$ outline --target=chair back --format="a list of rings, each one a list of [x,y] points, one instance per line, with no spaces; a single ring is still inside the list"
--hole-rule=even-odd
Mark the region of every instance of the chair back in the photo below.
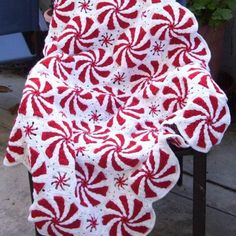
[[[186,6],[187,1],[185,0],[177,0],[177,2],[178,2],[184,6]]]
[[[38,0],[1,0],[0,3],[0,35],[8,34],[13,33],[19,32],[34,31],[38,29],[38,15],[39,13]]]

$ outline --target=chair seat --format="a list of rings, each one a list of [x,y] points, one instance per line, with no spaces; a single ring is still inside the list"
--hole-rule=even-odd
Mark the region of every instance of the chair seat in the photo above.
[[[15,61],[27,60],[32,58],[33,56],[30,51],[26,42],[22,34],[23,33],[13,33],[15,34],[0,35],[0,63],[5,63]]]

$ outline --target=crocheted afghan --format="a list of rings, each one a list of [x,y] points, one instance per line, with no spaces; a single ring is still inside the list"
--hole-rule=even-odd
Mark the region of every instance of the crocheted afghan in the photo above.
[[[151,204],[167,194],[175,185],[178,179],[180,170],[178,162],[169,145],[171,143],[182,148],[190,147],[201,152],[208,152],[212,146],[219,143],[230,121],[226,96],[211,77],[208,66],[210,55],[209,49],[202,37],[197,33],[198,23],[191,12],[173,0],[57,0],[44,51],[45,57],[34,66],[27,79],[17,117],[10,138],[4,163],[9,166],[24,163],[32,175],[34,191],[34,202],[30,208],[29,220],[35,223],[38,230],[42,235],[58,235],[131,236],[148,235],[155,224],[155,214]]]

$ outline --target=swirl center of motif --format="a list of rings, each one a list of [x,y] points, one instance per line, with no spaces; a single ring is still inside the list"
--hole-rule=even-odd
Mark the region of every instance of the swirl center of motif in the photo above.
[[[212,124],[213,122],[211,117],[207,117],[206,122],[207,126],[213,125]]]
[[[121,218],[121,222],[124,224],[127,224],[129,221],[128,217],[125,216]]]

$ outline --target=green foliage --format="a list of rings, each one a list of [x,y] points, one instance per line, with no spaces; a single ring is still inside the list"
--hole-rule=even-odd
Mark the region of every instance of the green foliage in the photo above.
[[[188,8],[195,14],[199,21],[201,25],[209,25],[213,27],[216,27],[225,22],[228,21],[233,18],[233,11],[236,10],[236,0],[189,0],[187,4]]]

